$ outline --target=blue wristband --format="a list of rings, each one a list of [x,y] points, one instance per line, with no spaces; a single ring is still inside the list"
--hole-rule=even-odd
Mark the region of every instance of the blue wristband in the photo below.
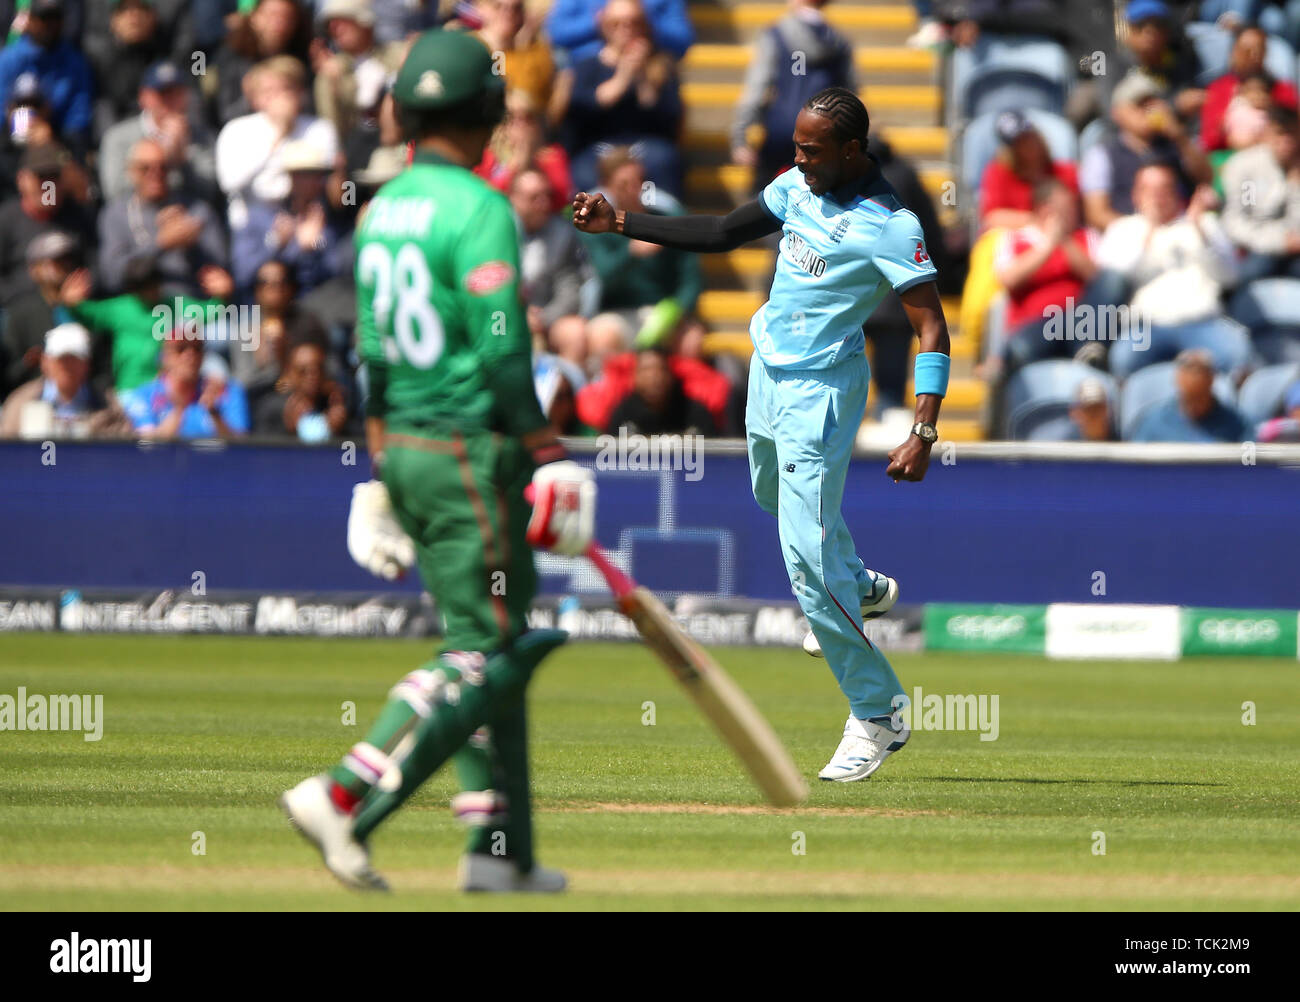
[[[922,394],[932,394],[941,397],[946,395],[949,380],[950,366],[950,356],[941,352],[921,352],[916,356],[914,374],[914,394],[918,396]]]

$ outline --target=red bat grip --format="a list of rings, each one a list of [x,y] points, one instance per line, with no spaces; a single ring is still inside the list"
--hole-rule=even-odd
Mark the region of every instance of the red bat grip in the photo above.
[[[592,562],[605,579],[614,596],[621,599],[632,592],[636,586],[635,582],[612,563],[599,545],[593,541],[589,546],[585,554]],[[534,487],[530,484],[524,490],[524,498],[530,504],[534,502]]]

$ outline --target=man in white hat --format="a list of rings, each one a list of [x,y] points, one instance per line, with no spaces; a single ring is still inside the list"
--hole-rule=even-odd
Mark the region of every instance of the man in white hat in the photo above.
[[[57,326],[47,333],[40,365],[42,375],[16,389],[9,397],[0,413],[0,438],[65,436],[72,437],[117,437],[129,433],[130,425],[121,408],[96,391],[89,382],[91,350],[91,339],[87,330],[79,324],[70,323]]]

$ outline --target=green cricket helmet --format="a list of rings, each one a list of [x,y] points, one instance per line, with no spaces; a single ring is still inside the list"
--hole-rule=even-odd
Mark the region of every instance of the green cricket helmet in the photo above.
[[[398,73],[392,89],[393,96],[400,108],[419,113],[444,113],[448,119],[461,126],[495,126],[505,114],[505,80],[487,46],[469,34],[438,29],[423,32],[415,42]]]

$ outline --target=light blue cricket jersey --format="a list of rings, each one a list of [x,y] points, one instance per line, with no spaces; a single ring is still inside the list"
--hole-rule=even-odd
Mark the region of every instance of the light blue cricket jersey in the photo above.
[[[770,367],[793,369],[826,368],[864,349],[862,326],[891,288],[901,293],[912,286],[935,279],[937,274],[926,249],[918,216],[903,206],[893,188],[876,169],[859,183],[819,196],[812,194],[798,168],[791,168],[772,181],[762,192],[761,203],[784,226],[769,300],[752,318],[749,331],[759,357]]]

